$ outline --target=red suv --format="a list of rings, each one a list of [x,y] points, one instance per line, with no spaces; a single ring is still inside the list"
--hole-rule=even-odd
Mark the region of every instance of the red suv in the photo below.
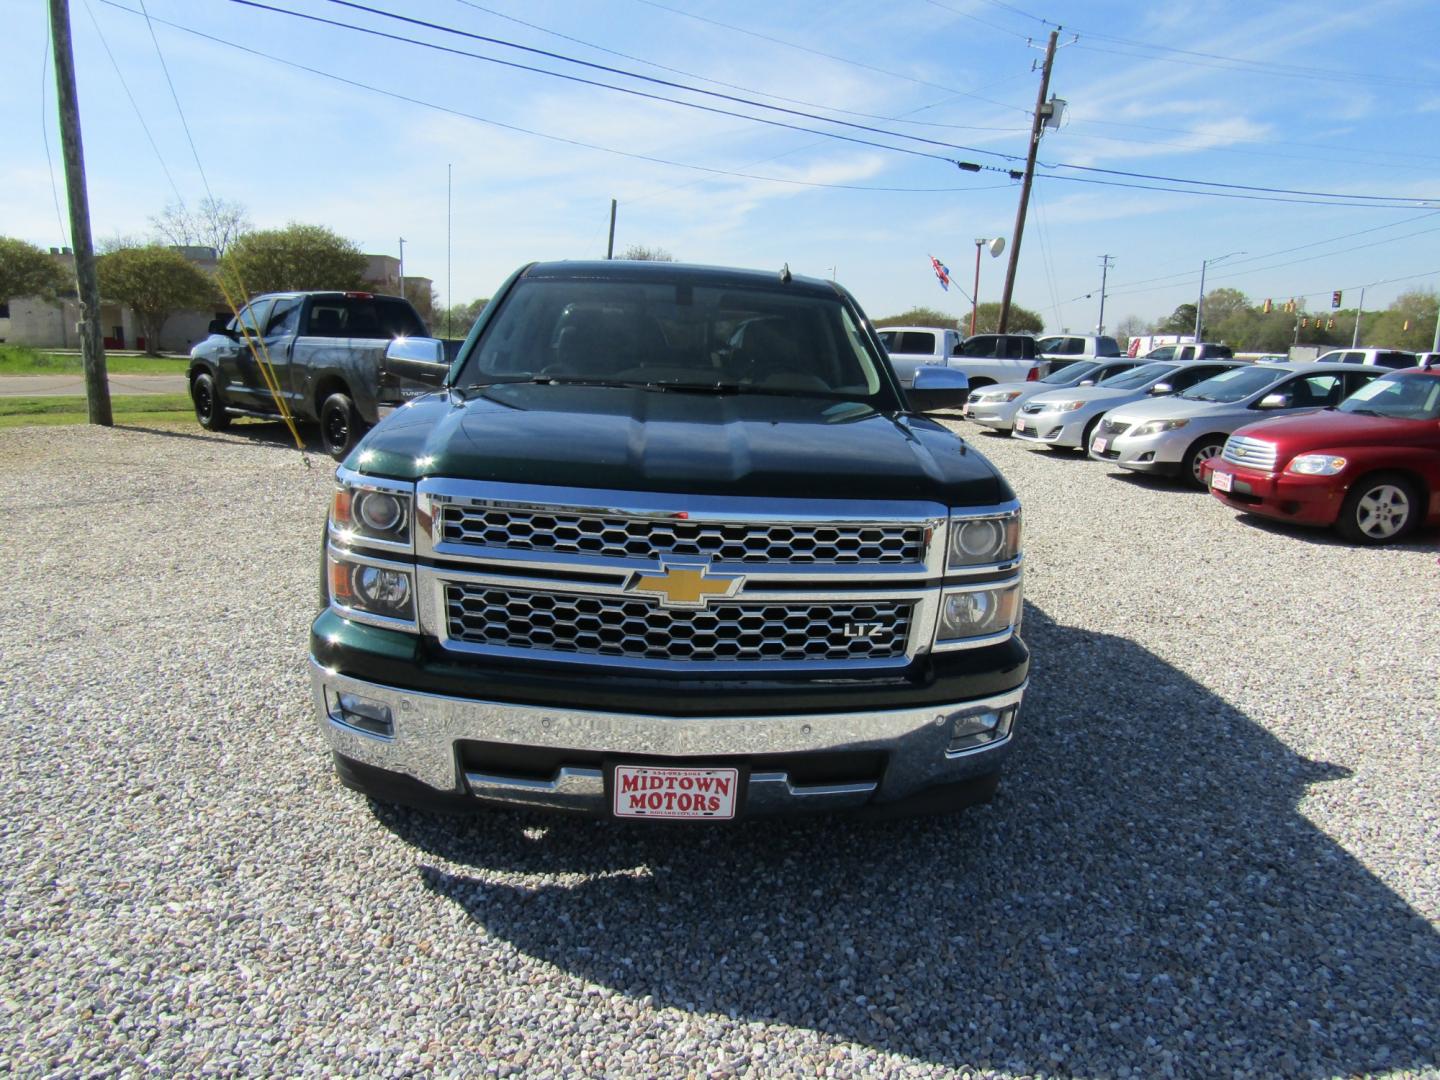
[[[1237,510],[1304,524],[1334,526],[1345,537],[1358,543],[1377,544],[1393,541],[1425,523],[1440,524],[1440,364],[1432,360],[1423,367],[1388,373],[1355,392],[1337,407],[1314,413],[1273,418],[1239,428],[1227,441],[1222,455],[1207,466],[1205,473],[1212,495]]]

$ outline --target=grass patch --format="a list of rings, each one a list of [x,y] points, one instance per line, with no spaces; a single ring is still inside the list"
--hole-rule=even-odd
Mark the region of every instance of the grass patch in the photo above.
[[[87,402],[84,396],[54,396],[50,397],[0,397],[0,429],[31,425],[62,425],[88,422]],[[194,423],[193,407],[188,394],[165,394],[161,395],[112,395],[112,413],[116,422],[129,424],[171,422]]]
[[[83,364],[80,355],[56,354],[22,346],[0,345],[0,375],[83,375]],[[188,357],[160,358],[112,355],[107,354],[107,371],[112,374],[151,374],[184,375],[188,366]]]

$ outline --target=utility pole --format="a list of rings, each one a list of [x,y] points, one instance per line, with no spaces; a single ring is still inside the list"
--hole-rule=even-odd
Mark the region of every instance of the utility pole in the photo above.
[[[451,313],[454,307],[452,265],[452,249],[453,163],[447,163],[447,213],[446,304],[445,334],[447,339],[451,339]]]
[[[1108,254],[1101,255],[1102,263],[1102,284],[1100,292],[1100,299],[1099,314],[1096,333],[1100,335],[1104,335],[1104,314],[1106,295],[1106,285],[1108,277],[1108,270],[1114,257]]]
[[[1059,32],[1058,28],[1050,32],[1032,126],[1030,141],[1006,278],[1001,304],[997,331],[1001,334],[1007,332],[1010,309],[1029,197],[1032,185],[1035,165],[1044,119],[1044,110]]]
[[[610,205],[609,237],[607,245],[607,252],[606,259],[609,260],[613,259],[614,238],[616,221],[617,201],[612,197]]]
[[[100,319],[100,299],[91,232],[69,15],[68,0],[49,0],[60,127],[70,218],[70,228],[80,309],[79,333],[84,369],[89,423],[112,427],[113,420]]]
[[[1363,309],[1365,292],[1365,288],[1363,286],[1360,291],[1359,305],[1357,309],[1353,334],[1352,337],[1352,349],[1357,347]]]
[[[405,283],[404,254],[405,238],[399,236],[399,282],[400,296],[405,299]]]

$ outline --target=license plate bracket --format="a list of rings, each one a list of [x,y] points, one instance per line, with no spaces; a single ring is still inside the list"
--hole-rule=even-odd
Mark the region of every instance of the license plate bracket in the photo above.
[[[1234,478],[1232,473],[1214,469],[1211,474],[1212,489],[1226,493],[1232,491]]]
[[[1096,437],[1092,442],[1091,449],[1097,453],[1104,453],[1109,444],[1109,440],[1105,437]]]

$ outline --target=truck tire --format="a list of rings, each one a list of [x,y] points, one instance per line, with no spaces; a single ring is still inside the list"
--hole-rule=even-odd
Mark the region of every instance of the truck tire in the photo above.
[[[1391,472],[1377,472],[1364,477],[1351,488],[1342,505],[1336,526],[1341,535],[1351,542],[1370,545],[1390,543],[1400,539],[1419,523],[1421,516],[1421,500],[1416,485],[1402,474]]]
[[[190,390],[196,418],[201,427],[209,431],[223,431],[230,426],[231,420],[222,403],[213,379],[209,374],[201,372],[192,380]]]
[[[322,442],[327,452],[337,460],[342,460],[354,446],[363,433],[363,424],[349,395],[338,392],[329,395],[322,404],[319,415]]]
[[[1225,435],[1207,435],[1198,439],[1191,445],[1182,461],[1180,477],[1184,483],[1203,489],[1207,486],[1200,474],[1200,469],[1204,463],[1220,456],[1227,438]]]

